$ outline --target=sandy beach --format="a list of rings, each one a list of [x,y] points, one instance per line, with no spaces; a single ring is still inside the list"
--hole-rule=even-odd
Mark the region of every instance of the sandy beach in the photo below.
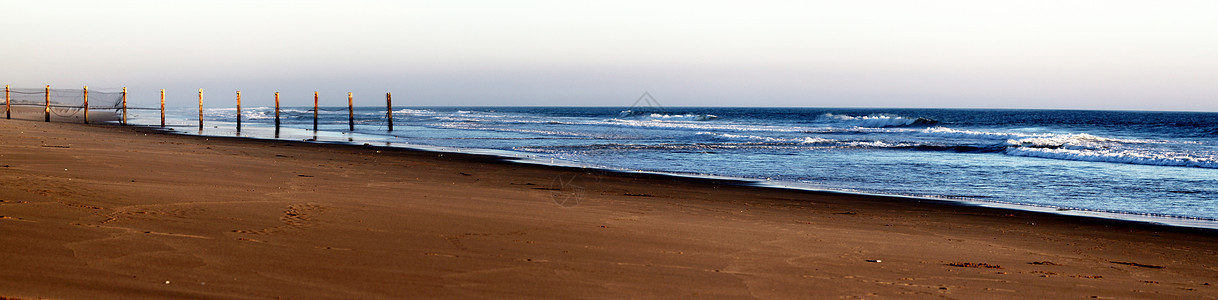
[[[131,298],[310,299],[489,298],[1111,298],[1218,298],[1218,235],[1214,231],[914,200],[745,186],[734,182],[522,164],[494,157],[365,146],[173,135],[135,127],[0,120],[0,299],[127,299]]]

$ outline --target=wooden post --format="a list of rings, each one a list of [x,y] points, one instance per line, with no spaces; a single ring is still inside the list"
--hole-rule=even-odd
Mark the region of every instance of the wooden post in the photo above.
[[[11,119],[11,106],[10,89],[9,85],[6,85],[5,89],[6,107],[6,119]]]
[[[240,91],[236,91],[236,99],[237,103],[236,112],[236,131],[239,132],[241,131],[241,120],[242,116],[241,99],[241,93]]]
[[[51,86],[47,85],[46,86],[44,94],[44,100],[45,104],[44,108],[45,114],[45,122],[49,122],[50,120],[50,114],[49,93],[50,87]]]
[[[275,92],[275,125],[277,129],[280,125],[280,99],[279,92]]]
[[[84,123],[87,124],[89,123],[88,120],[89,103],[88,102],[89,98],[88,95],[88,87],[84,86],[83,92],[84,108]]]
[[[391,97],[391,93],[386,92],[386,95],[387,109],[388,131],[393,131],[393,114]]]
[[[161,88],[160,93],[160,125],[161,127],[165,127],[165,90]]]
[[[127,125],[127,88],[123,86],[122,93],[122,110],[123,114],[122,117],[122,125]]]
[[[199,129],[202,130],[203,128],[203,97],[202,99],[203,94],[203,90],[200,88],[198,91],[198,96],[199,118]]]
[[[318,129],[318,108],[319,110],[318,101],[319,98],[317,90],[314,94],[313,123],[313,129],[315,133]]]
[[[353,104],[353,93],[349,92],[348,94],[349,112],[349,131],[354,131],[354,125]]]

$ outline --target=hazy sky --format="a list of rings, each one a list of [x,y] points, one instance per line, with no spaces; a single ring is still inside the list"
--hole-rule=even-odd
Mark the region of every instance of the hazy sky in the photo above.
[[[400,105],[571,105],[628,106],[646,90],[667,106],[945,107],[1130,109],[1218,111],[1218,1],[541,1],[448,1],[7,1],[3,4],[0,82],[18,87],[130,87],[133,103],[155,103],[158,89],[168,89],[171,105],[191,106],[198,88],[204,88],[206,106],[231,106],[237,89],[249,105],[269,104],[275,91],[282,92],[287,105],[310,105],[313,91],[321,91],[324,105],[345,104],[345,92],[356,92],[357,105],[379,105],[388,91]]]

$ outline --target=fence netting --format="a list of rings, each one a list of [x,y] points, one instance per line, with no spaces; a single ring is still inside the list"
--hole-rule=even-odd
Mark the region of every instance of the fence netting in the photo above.
[[[6,98],[3,98],[6,118],[32,120],[47,120],[61,122],[83,122],[86,118],[85,93],[83,89],[9,88]],[[96,122],[115,121],[121,119],[119,114],[122,107],[123,93],[121,89],[88,89],[88,122]]]

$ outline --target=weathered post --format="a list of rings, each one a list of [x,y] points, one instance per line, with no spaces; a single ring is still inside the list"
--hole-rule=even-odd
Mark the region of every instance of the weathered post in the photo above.
[[[127,125],[127,88],[123,86],[122,93],[122,110],[123,114],[122,117],[122,125]]]
[[[275,92],[275,120],[274,118],[275,123],[275,127],[278,129],[280,126],[280,99],[279,92]]]
[[[313,121],[313,130],[315,133],[318,129],[318,108],[319,110],[318,101],[319,98],[317,90],[314,93]]]
[[[236,91],[236,99],[237,103],[236,112],[236,131],[239,132],[241,131],[242,112],[241,101],[241,93],[240,91]]]
[[[353,104],[353,93],[349,92],[348,94],[349,114],[349,131],[354,131],[354,125]]]
[[[165,127],[165,90],[161,88],[160,93],[160,127]]]
[[[201,87],[198,91],[198,99],[199,115],[198,113],[199,119],[199,129],[202,130],[203,128],[203,90]]]
[[[51,86],[47,85],[46,86],[44,94],[44,99],[45,107],[44,105],[45,118],[45,122],[49,122],[50,120],[50,112],[49,95],[50,87]]]
[[[84,124],[88,124],[89,100],[88,91],[88,87],[84,86],[83,92],[84,110]]]
[[[386,92],[386,95],[387,109],[388,131],[393,131],[393,113],[391,97],[391,93]]]
[[[6,109],[6,119],[11,119],[11,106],[10,89],[9,84],[5,86]]]

